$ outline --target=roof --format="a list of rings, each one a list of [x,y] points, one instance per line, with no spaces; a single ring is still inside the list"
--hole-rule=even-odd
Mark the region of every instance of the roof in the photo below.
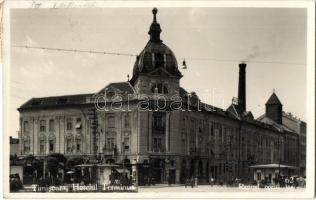
[[[134,93],[134,89],[129,82],[117,82],[115,83],[111,83],[106,87],[113,87],[123,92],[125,92],[129,94],[133,94]]]
[[[251,112],[249,111],[242,111],[244,110],[240,107],[242,106],[237,105],[232,103],[227,109],[226,111],[232,116],[235,118],[240,119],[252,119],[254,118]]]
[[[154,17],[148,33],[151,36],[145,47],[137,57],[133,69],[133,76],[130,82],[133,84],[137,77],[141,74],[160,76],[170,76],[174,77],[181,78],[182,76],[181,72],[179,71],[177,61],[175,56],[171,49],[166,45],[164,44],[160,38],[161,29],[159,23],[157,22],[156,15],[158,11],[157,9],[153,9],[153,13]],[[157,68],[161,72],[156,72]]]
[[[13,138],[11,135],[10,138],[10,144],[19,144],[19,139],[17,138]]]
[[[179,90],[179,94],[180,96],[184,96],[188,94],[188,93],[184,88],[180,87]]]
[[[171,75],[177,77],[182,77],[182,75],[178,68],[178,66],[176,58],[174,54],[170,48],[162,42],[158,43],[150,41],[148,41],[148,42],[144,48],[139,55],[138,55],[133,68],[133,80],[140,73],[144,74],[148,74],[158,68],[163,68]],[[157,61],[153,65],[153,60],[155,60],[156,59],[161,59],[161,63]]]
[[[265,115],[263,115],[258,118],[257,119],[257,120],[266,124],[272,125],[275,128],[279,130],[284,130],[290,132],[294,132],[293,130],[286,126],[282,124],[280,124],[271,119],[264,114]]]
[[[299,168],[295,166],[285,165],[279,164],[281,165],[274,163],[270,164],[266,164],[254,165],[248,167],[253,168],[262,168],[260,169],[269,168],[274,168],[272,169],[283,168],[295,169],[299,169]]]
[[[87,97],[91,97],[94,94],[77,94],[75,95],[54,96],[50,97],[33,98],[29,100],[21,106],[18,110],[30,108],[38,108],[54,106],[55,106],[76,105],[85,103],[87,98]]]
[[[278,104],[282,105],[281,101],[279,99],[275,93],[273,91],[273,93],[270,97],[266,103],[266,105],[273,105]]]
[[[116,91],[122,95],[134,94],[135,92],[135,91],[132,85],[128,81],[126,82],[119,82],[111,83],[106,86],[92,96],[95,97],[99,95],[104,95],[104,92],[107,91],[111,91],[108,89],[112,89]]]

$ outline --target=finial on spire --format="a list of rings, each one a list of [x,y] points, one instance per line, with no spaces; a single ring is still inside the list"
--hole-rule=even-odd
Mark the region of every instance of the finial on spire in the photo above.
[[[161,31],[160,24],[157,22],[156,15],[158,11],[158,9],[157,8],[153,8],[152,12],[153,14],[153,21],[150,27],[150,29],[148,33],[150,36],[150,41],[158,43],[162,42],[162,40],[160,40],[160,34],[162,30]]]
[[[127,74],[127,78],[129,82],[129,74]]]
[[[275,88],[273,88],[273,93],[275,93]]]
[[[156,15],[158,11],[158,9],[157,8],[153,8],[152,12],[154,16],[153,17],[153,22],[156,22]]]

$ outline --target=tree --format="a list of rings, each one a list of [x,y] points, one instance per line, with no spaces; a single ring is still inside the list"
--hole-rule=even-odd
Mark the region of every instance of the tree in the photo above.
[[[64,169],[65,164],[67,159],[65,158],[63,154],[57,153],[52,153],[47,156],[45,160],[47,164],[46,167],[47,167],[47,171],[50,173],[50,177],[53,183],[55,183],[54,179],[55,180],[56,179],[59,169]]]

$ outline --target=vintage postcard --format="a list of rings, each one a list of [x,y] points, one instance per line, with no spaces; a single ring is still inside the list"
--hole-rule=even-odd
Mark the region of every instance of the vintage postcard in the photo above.
[[[4,86],[3,91],[3,129],[3,180],[5,198],[221,198],[312,198],[314,190],[315,112],[315,50],[315,4],[310,1],[233,2],[223,1],[160,1],[103,1],[36,1],[6,1],[3,5],[2,44]]]

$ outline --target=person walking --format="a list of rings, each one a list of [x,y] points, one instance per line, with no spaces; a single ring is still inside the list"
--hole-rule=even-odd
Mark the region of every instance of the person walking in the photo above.
[[[212,176],[210,179],[210,184],[212,188],[214,184],[214,178]]]
[[[196,176],[194,179],[194,184],[197,188],[198,184],[198,178]]]
[[[185,189],[190,183],[189,178],[186,178],[185,183]]]
[[[194,178],[192,176],[190,180],[191,188],[195,187],[194,186]]]

